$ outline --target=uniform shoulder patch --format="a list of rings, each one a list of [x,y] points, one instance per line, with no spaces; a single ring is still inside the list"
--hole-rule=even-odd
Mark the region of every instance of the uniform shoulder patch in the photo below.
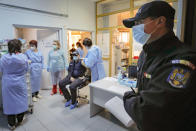
[[[189,61],[185,60],[172,60],[172,62],[171,60],[172,64],[181,64],[187,66],[193,70],[195,70],[196,68],[196,66]]]
[[[186,83],[190,76],[190,71],[182,68],[174,68],[170,74],[169,75],[167,79],[167,82],[172,86],[178,88],[185,88]]]

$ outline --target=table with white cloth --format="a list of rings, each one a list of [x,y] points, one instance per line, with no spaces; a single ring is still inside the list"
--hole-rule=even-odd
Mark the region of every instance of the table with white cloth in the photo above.
[[[132,91],[131,88],[124,85],[120,85],[117,79],[113,77],[107,77],[105,78],[89,84],[90,90],[90,117],[92,117],[98,113],[104,110],[105,106],[105,103],[111,99],[116,96],[122,99],[123,99],[123,96],[126,91]],[[137,90],[135,89],[134,89],[135,91]]]

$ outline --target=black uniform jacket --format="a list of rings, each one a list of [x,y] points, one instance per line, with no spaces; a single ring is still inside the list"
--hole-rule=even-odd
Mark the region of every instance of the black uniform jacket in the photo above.
[[[196,52],[192,50],[187,46],[184,43],[180,42],[173,32],[170,32],[158,40],[143,46],[143,50],[140,55],[138,63],[138,81],[137,86],[139,91],[136,95],[132,92],[126,92],[124,96],[124,106],[126,111],[132,118],[136,123],[138,127],[141,131],[196,131],[196,66]]]
[[[68,70],[68,77],[71,78],[71,77],[76,78],[84,76],[86,71],[86,67],[83,66],[81,62],[81,60],[76,61],[72,60],[69,65]]]

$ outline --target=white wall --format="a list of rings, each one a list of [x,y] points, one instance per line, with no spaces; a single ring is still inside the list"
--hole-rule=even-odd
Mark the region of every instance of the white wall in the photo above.
[[[90,0],[69,0],[68,13],[69,16],[68,21],[68,26],[66,27],[73,29],[78,29],[92,31],[96,31],[96,9],[95,11],[96,4]]]
[[[1,17],[0,26],[0,39],[11,39],[15,37],[15,33],[13,24],[24,25],[40,26],[55,27],[62,27],[67,24],[67,18],[60,17],[43,14],[26,11],[21,10],[13,9],[2,7],[0,7],[0,19]]]
[[[57,27],[62,28],[62,27],[70,29],[74,29],[91,31],[95,31],[96,27],[95,22],[95,3],[89,0],[27,0],[1,0],[0,2],[3,3],[22,6],[31,8],[35,8],[48,11],[60,13],[68,13],[68,18],[56,16],[38,13],[27,11],[17,9],[13,9],[5,7],[0,7],[0,19],[1,17],[0,26],[0,39],[4,39],[7,38],[11,39],[15,37],[15,33],[14,29],[13,24],[24,25],[40,26],[51,27]]]
[[[48,11],[56,13],[60,13],[67,14],[68,0],[0,0],[1,3],[14,5],[28,8],[36,9],[41,10]]]

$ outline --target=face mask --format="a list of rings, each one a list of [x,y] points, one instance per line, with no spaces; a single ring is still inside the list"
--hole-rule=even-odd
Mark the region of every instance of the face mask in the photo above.
[[[133,26],[132,30],[133,34],[133,38],[139,43],[143,45],[148,41],[151,36],[151,34],[155,31],[155,29],[152,33],[148,34],[144,32],[144,28],[145,24],[141,24],[139,25]],[[152,23],[150,22],[146,24]]]
[[[54,50],[58,48],[57,47],[56,45],[53,45],[53,48]]]
[[[33,52],[35,49],[35,47],[30,47],[30,48]]]
[[[78,60],[78,57],[77,56],[73,56],[73,60]]]

